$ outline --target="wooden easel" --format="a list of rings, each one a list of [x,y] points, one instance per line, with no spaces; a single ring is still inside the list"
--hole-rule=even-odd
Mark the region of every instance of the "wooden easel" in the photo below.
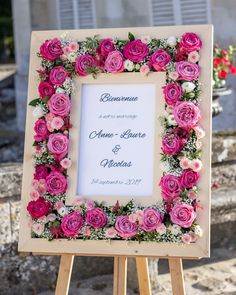
[[[74,258],[75,256],[71,254],[62,254],[61,257],[57,282],[55,293],[55,295],[68,295],[73,264]],[[113,290],[113,295],[126,295],[127,283],[127,256],[114,256],[114,267]],[[185,288],[184,283],[182,263],[182,259],[180,258],[170,257],[172,258],[168,258],[171,278],[172,287],[173,295],[185,295]],[[140,295],[151,295],[151,288],[149,276],[148,261],[147,257],[136,257],[136,263]]]

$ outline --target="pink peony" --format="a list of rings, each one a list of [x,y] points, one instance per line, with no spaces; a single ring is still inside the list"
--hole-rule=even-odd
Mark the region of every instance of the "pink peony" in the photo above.
[[[172,105],[173,106],[180,100],[182,95],[183,95],[182,87],[177,83],[170,83],[163,87],[163,91],[165,100],[168,105]]]
[[[180,102],[175,105],[173,113],[176,122],[180,127],[187,128],[192,128],[196,126],[201,117],[199,108],[193,103],[192,102],[188,102],[182,101],[184,102]]]
[[[138,39],[139,40],[134,40],[129,42],[124,46],[123,53],[125,58],[137,63],[143,61],[147,56],[149,52],[148,47],[148,46]]]
[[[64,120],[60,117],[54,117],[51,122],[51,128],[54,130],[60,130],[61,128],[64,124]]]
[[[150,72],[150,69],[148,65],[146,64],[145,64],[141,66],[140,71],[141,74],[146,75]]]
[[[162,214],[157,210],[152,208],[148,208],[144,210],[142,226],[141,227],[144,231],[149,232],[156,230],[161,224],[163,220],[163,214]]]
[[[87,223],[91,226],[97,229],[102,227],[106,225],[107,221],[107,216],[101,208],[95,208],[88,210],[85,214],[85,218]]]
[[[181,62],[177,62],[176,66],[176,70],[179,75],[178,81],[179,80],[183,80],[190,81],[194,80],[198,77],[200,72],[200,67],[196,64],[191,62],[183,61],[179,61]]]
[[[138,226],[136,223],[130,222],[128,216],[118,216],[116,219],[115,228],[118,233],[119,236],[126,239],[130,238],[134,236],[138,233]]]
[[[179,197],[182,190],[182,186],[179,177],[169,174],[162,176],[159,186],[160,185],[162,193],[162,197],[167,201],[171,201],[176,198]]]
[[[39,165],[35,166],[34,180],[35,179],[39,180],[41,179],[45,179],[48,174],[48,170],[47,170],[46,166],[41,164],[42,165]]]
[[[67,136],[61,133],[52,133],[54,134],[50,134],[48,141],[47,146],[50,152],[55,155],[58,156],[59,159],[61,159],[66,155],[68,151],[68,147],[69,141]]]
[[[33,219],[34,218],[39,218],[43,216],[48,214],[48,212],[51,208],[51,203],[45,200],[45,198],[41,197],[38,198],[38,199],[34,201],[30,201],[27,206],[27,210]]]
[[[118,73],[123,71],[124,70],[124,66],[123,55],[118,51],[113,51],[109,53],[105,62],[105,63],[104,67],[107,72],[114,73]]]
[[[47,40],[41,45],[40,49],[40,53],[46,60],[53,61],[56,59],[63,53],[61,43],[59,39],[57,38],[55,38],[51,40]]]
[[[54,85],[55,85],[59,86],[63,84],[66,79],[67,79],[69,75],[65,68],[62,66],[55,66],[50,72],[49,77],[49,81]]]
[[[88,54],[83,54],[85,55],[80,55],[76,60],[75,69],[79,76],[86,76],[88,74],[87,71],[90,68],[96,66],[96,60],[92,55]]]
[[[171,55],[170,57],[169,53],[162,49],[157,49],[150,57],[150,67],[152,67],[157,71],[163,71],[167,68],[166,67],[171,60]]]
[[[171,221],[175,224],[176,224],[184,228],[189,228],[192,224],[196,217],[196,213],[191,205],[185,204],[175,204],[173,208],[171,209],[170,214]]]
[[[163,153],[167,154],[168,155],[174,155],[178,153],[182,150],[183,146],[181,138],[178,135],[174,134],[165,134],[162,139],[162,147]]]
[[[52,95],[53,93],[54,95],[55,90],[53,86],[53,85],[48,82],[43,81],[39,83],[38,90],[41,98],[47,97],[51,97]]]
[[[104,58],[108,57],[107,56],[110,52],[115,50],[115,48],[113,40],[109,38],[105,39],[103,39],[100,43],[97,49],[97,53],[103,57]]]
[[[44,140],[48,138],[49,134],[46,123],[44,119],[39,119],[35,122],[34,129],[34,130],[36,134],[34,136],[35,141],[39,142]]]
[[[186,171],[185,169],[180,177],[180,180],[183,187],[187,188],[191,188],[197,184],[199,180],[200,175],[199,174],[198,172],[195,172],[191,169],[187,169]]]
[[[47,190],[51,195],[55,195],[65,193],[65,192],[67,188],[67,181],[65,176],[59,172],[55,171],[52,171],[46,178],[46,184]]]
[[[181,40],[179,44],[180,49],[184,51],[185,53],[189,53],[193,51],[200,50],[202,46],[202,43],[200,39],[197,34],[189,32],[186,33],[181,36]]]
[[[53,94],[51,98],[49,99],[48,104],[49,109],[52,114],[63,117],[69,114],[71,105],[70,99],[68,95],[61,93],[57,93],[59,94]]]
[[[74,237],[78,234],[80,230],[84,223],[83,217],[77,212],[72,212],[72,213],[65,215],[62,220],[61,227],[64,234],[64,236],[73,238]]]

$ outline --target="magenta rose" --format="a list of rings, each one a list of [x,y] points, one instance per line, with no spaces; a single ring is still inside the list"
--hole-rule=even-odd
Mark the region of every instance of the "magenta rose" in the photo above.
[[[55,38],[51,40],[47,40],[41,45],[40,50],[41,55],[47,60],[52,61],[53,61],[59,57],[63,54],[63,52],[60,40],[57,38]]]
[[[62,159],[68,152],[68,147],[69,141],[67,136],[61,133],[53,133],[49,135],[47,146],[50,152],[55,155],[58,156],[58,159]]]
[[[49,109],[52,114],[63,117],[68,115],[70,111],[71,104],[69,96],[63,93],[59,93],[57,94],[53,94],[51,98],[49,99],[48,104]]]
[[[55,90],[53,86],[53,85],[48,82],[46,82],[42,81],[42,83],[41,81],[38,87],[38,90],[41,98],[47,97],[51,97],[54,94]]]
[[[127,216],[118,216],[116,219],[115,228],[118,233],[118,235],[125,239],[130,238],[134,236],[138,233],[138,225],[135,223],[129,221],[129,217]]]
[[[96,51],[100,55],[104,58],[108,57],[107,56],[110,52],[115,50],[115,48],[113,40],[109,38],[105,39],[103,39],[99,45]]]
[[[182,184],[181,186],[180,178],[170,174],[167,174],[161,178],[160,185],[162,192],[162,197],[167,201],[171,201],[176,198],[179,197],[182,189]]]
[[[47,177],[48,173],[47,167],[46,166],[41,164],[42,165],[37,165],[35,168],[34,179],[40,180],[41,179],[45,179]]]
[[[67,188],[67,181],[65,176],[59,172],[55,171],[53,171],[49,173],[49,174],[46,178],[46,184],[47,190],[50,194],[55,195],[65,193],[65,192]]]
[[[148,46],[138,39],[139,40],[134,40],[129,42],[125,45],[123,50],[123,54],[125,58],[130,60],[134,62],[139,62],[144,60],[147,56],[149,52],[148,47]]]
[[[197,184],[199,180],[200,176],[200,174],[199,173],[194,171],[191,169],[187,169],[186,171],[185,169],[180,177],[181,185],[186,188],[191,188]]]
[[[46,201],[43,197],[39,197],[38,199],[34,201],[30,201],[27,206],[27,210],[33,219],[34,218],[39,218],[48,214],[49,210],[51,210],[51,206],[52,207],[50,202]]]
[[[189,228],[192,224],[196,217],[196,213],[191,205],[185,204],[178,204],[177,202],[171,210],[169,214],[170,214],[171,221],[175,224],[176,224],[184,228]]]
[[[142,219],[142,223],[141,227],[144,231],[149,232],[154,231],[162,223],[163,219],[163,214],[162,214],[157,210],[152,208],[148,208],[144,210],[144,213]]]
[[[80,55],[76,60],[75,69],[79,76],[84,76],[88,75],[87,71],[88,69],[97,65],[97,61],[96,60],[92,55],[88,54],[83,54],[85,55]]]
[[[124,70],[124,66],[123,55],[118,51],[113,51],[109,53],[105,62],[105,63],[104,67],[107,72],[114,73],[118,73],[123,71]]]
[[[49,132],[46,125],[46,121],[45,120],[41,118],[36,121],[34,126],[34,130],[36,134],[34,136],[35,141],[39,142],[44,140],[48,138]]]
[[[65,215],[62,220],[61,227],[64,234],[64,236],[73,238],[74,237],[78,234],[80,230],[84,223],[83,217],[77,212],[72,212],[72,213]]]
[[[86,222],[91,226],[97,229],[102,227],[106,225],[107,221],[107,216],[101,208],[94,208],[89,210],[88,210],[85,215]]]
[[[192,102],[188,102],[182,101],[184,102],[180,102],[175,105],[173,113],[175,121],[180,127],[189,129],[195,127],[200,119],[201,117],[199,108],[193,103]]]
[[[181,139],[178,135],[174,134],[167,134],[163,136],[162,141],[162,149],[165,154],[172,155],[176,154],[182,150],[183,146],[182,140]]]
[[[59,86],[63,84],[66,79],[67,79],[69,75],[65,68],[62,66],[56,66],[50,71],[49,76],[49,81],[54,85],[55,85]]]
[[[191,53],[189,52],[200,50],[202,46],[202,43],[200,39],[197,34],[189,32],[188,32],[184,34],[183,33],[179,46],[185,53]]]
[[[166,67],[171,60],[171,57],[169,53],[162,49],[157,49],[150,57],[150,67],[152,67],[157,71],[163,71],[167,68]]]
[[[181,97],[183,94],[182,87],[177,83],[170,83],[163,87],[163,91],[165,100],[168,105],[172,105],[173,106],[175,105],[177,101],[179,101]]]
[[[177,62],[176,66],[176,70],[179,75],[178,80],[182,80],[191,81],[196,79],[199,75],[200,71],[200,67],[195,63],[190,62],[186,61],[179,61],[181,62]]]

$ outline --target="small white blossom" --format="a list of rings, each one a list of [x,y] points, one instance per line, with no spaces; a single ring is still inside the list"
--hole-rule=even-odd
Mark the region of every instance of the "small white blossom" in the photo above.
[[[62,207],[58,210],[58,214],[62,216],[66,215],[68,212],[66,208],[67,207]]]
[[[58,93],[65,93],[66,92],[65,89],[61,88],[62,87],[57,87],[55,92]]]
[[[68,60],[71,62],[75,62],[77,57],[77,54],[73,52],[68,55]]]
[[[177,125],[176,120],[175,122],[174,115],[173,114],[169,114],[167,118],[168,124],[168,125],[173,126],[171,125],[176,126]]]
[[[125,69],[127,69],[129,71],[133,71],[134,67],[134,63],[131,61],[127,59],[126,61],[125,59],[124,65]]]
[[[187,93],[192,92],[196,87],[196,85],[194,83],[190,82],[185,82],[181,85],[183,90]]]
[[[151,41],[151,37],[147,35],[148,36],[145,36],[141,37],[141,39],[142,43],[147,44],[149,44]]]
[[[170,47],[174,47],[176,45],[177,41],[176,37],[172,36],[171,36],[167,39],[167,43]]]
[[[181,233],[181,227],[175,224],[169,227],[169,228],[172,234],[175,235],[179,235],[177,234]]]
[[[33,112],[33,116],[37,119],[38,119],[44,116],[46,113],[44,109],[41,105],[37,105],[34,109]]]
[[[201,225],[196,225],[195,230],[194,228],[194,233],[200,237],[202,237],[203,233],[203,231],[201,227],[199,226]]]

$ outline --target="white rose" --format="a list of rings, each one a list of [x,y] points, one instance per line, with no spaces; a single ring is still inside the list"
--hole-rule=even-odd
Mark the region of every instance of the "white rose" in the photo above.
[[[194,233],[200,237],[202,237],[203,233],[203,232],[202,228],[198,225],[197,225],[194,230]]]
[[[73,52],[68,55],[68,60],[71,62],[75,62],[77,57],[76,53]]]
[[[196,86],[194,83],[190,82],[185,82],[181,85],[183,90],[188,93],[194,90]]]
[[[61,88],[62,87],[57,87],[55,92],[58,93],[65,93],[66,92],[65,89]]]
[[[177,41],[176,37],[172,36],[171,36],[167,39],[167,43],[170,47],[174,47],[176,45]]]
[[[128,71],[132,71],[134,68],[134,63],[132,61],[128,60],[127,59],[124,63],[125,70],[126,68]]]
[[[41,105],[37,105],[34,109],[33,112],[33,116],[37,119],[38,119],[44,116],[45,114],[45,112]]]

